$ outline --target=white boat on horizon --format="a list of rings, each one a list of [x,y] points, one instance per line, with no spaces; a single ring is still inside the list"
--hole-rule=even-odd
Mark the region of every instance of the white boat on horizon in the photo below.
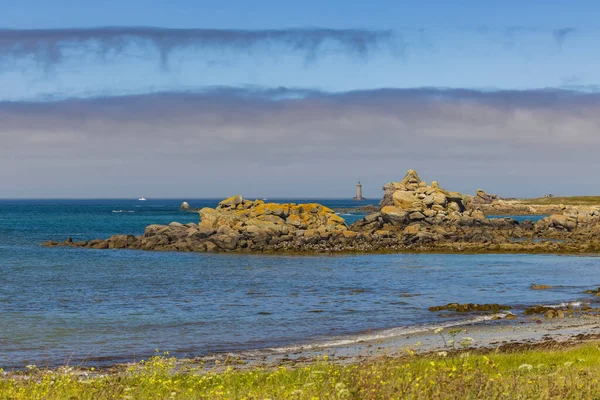
[[[137,200],[140,201],[146,201],[147,199],[143,197],[141,197]]]

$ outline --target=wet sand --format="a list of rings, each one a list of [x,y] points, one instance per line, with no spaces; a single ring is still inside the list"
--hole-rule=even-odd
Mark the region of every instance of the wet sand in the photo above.
[[[565,347],[592,340],[600,340],[600,317],[587,315],[561,319],[547,319],[542,316],[529,316],[519,315],[516,319],[510,320],[503,319],[451,326],[439,332],[435,329],[430,329],[383,338],[359,341],[354,343],[337,345],[323,344],[315,344],[284,349],[261,350],[256,352],[219,354],[185,361],[200,364],[211,370],[230,365],[240,369],[261,367],[266,368],[282,366],[301,366],[326,358],[330,361],[344,363],[358,362],[362,360],[384,356],[395,357],[405,356],[412,351],[418,354],[459,351],[464,350],[492,351],[496,349],[500,351],[507,351],[539,347]],[[451,336],[449,332],[458,330],[453,343],[449,343]]]

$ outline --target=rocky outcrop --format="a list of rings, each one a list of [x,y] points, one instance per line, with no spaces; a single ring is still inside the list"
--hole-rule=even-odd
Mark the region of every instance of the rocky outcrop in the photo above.
[[[354,224],[351,229],[359,231],[369,231],[373,233],[380,231],[396,231],[401,228],[405,234],[411,234],[418,237],[437,240],[437,234],[426,228],[432,226],[457,225],[467,226],[484,225],[490,223],[481,211],[476,209],[467,211],[465,196],[458,192],[452,192],[444,189],[435,181],[429,185],[420,179],[415,170],[409,170],[402,181],[388,183],[383,187],[384,195],[378,212],[370,215]]]
[[[199,211],[200,217],[200,224],[183,224],[175,222],[168,225],[149,225],[142,236],[124,235],[115,235],[105,240],[95,240],[84,242],[74,242],[70,240],[61,243],[47,242],[48,247],[61,245],[94,248],[120,248],[152,250],[203,251],[275,251],[279,250],[300,251],[326,251],[356,246],[356,250],[361,250],[360,243],[365,242],[365,238],[355,232],[349,230],[344,220],[332,210],[319,204],[288,204],[266,203],[260,200],[250,201],[237,195],[220,202],[216,208],[204,208]]]
[[[489,194],[484,191],[481,189],[477,189],[476,194],[476,196],[471,197],[470,202],[474,205],[490,204],[501,199],[499,196],[495,194]]]
[[[420,179],[415,170],[409,170],[402,181],[388,183],[383,187],[384,195],[380,203],[380,215],[387,224],[401,226],[422,221],[432,224],[439,224],[460,220],[467,208],[465,198],[461,193],[448,191],[440,187],[436,180],[430,185]],[[475,213],[467,216],[480,219],[486,219],[482,213]]]
[[[221,201],[217,207],[199,209],[200,223],[183,224],[175,222],[168,225],[149,225],[141,236],[115,235],[105,240],[46,242],[46,246],[66,246],[105,249],[121,248],[151,250],[210,252],[214,251],[291,252],[384,252],[388,251],[490,252],[590,253],[600,251],[600,207],[561,207],[559,212],[536,223],[526,221],[520,224],[512,218],[486,219],[485,213],[470,202],[468,209],[465,195],[443,189],[435,181],[428,185],[420,179],[415,171],[410,169],[402,181],[384,185],[384,196],[377,210],[349,226],[333,210],[318,204],[288,204],[266,203],[260,200],[252,201],[236,196]],[[189,212],[193,210],[184,203],[182,209]],[[505,203],[499,199],[488,206]]]
[[[221,202],[215,209],[209,208],[204,208],[200,210],[199,234],[221,249],[228,250],[233,250],[239,247],[263,249],[269,245],[295,241],[302,237],[301,242],[311,242],[333,236],[342,236],[347,227],[344,220],[332,210],[319,204],[287,204],[265,203],[260,200],[251,201],[245,200],[240,196],[235,196]]]

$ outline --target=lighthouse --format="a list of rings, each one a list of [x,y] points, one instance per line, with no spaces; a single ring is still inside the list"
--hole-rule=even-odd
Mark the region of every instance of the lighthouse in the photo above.
[[[356,195],[353,199],[353,200],[358,201],[367,200],[363,197],[362,192],[362,185],[359,180],[356,186]]]

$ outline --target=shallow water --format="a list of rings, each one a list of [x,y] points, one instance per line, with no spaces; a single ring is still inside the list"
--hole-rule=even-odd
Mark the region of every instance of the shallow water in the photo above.
[[[527,220],[534,222],[536,222],[550,215],[534,214],[536,215],[499,215],[501,216],[495,215],[488,215],[487,218],[490,219],[495,219],[510,218],[515,220],[519,222],[519,223],[523,222]]]
[[[130,361],[151,355],[156,348],[180,356],[198,356],[215,352],[238,351],[334,341],[356,341],[372,333],[393,335],[423,324],[440,324],[465,318],[426,311],[428,307],[455,301],[484,303],[495,302],[521,307],[533,303],[557,303],[582,299],[593,300],[583,290],[600,285],[600,258],[543,255],[457,255],[421,254],[317,256],[282,256],[179,253],[41,247],[38,243],[50,239],[61,240],[69,236],[76,240],[126,233],[140,234],[150,223],[197,222],[198,214],[178,212],[179,201],[88,200],[83,201],[0,201],[0,367],[21,367],[28,364],[53,365],[88,359],[94,364]],[[554,290],[536,291],[528,289],[533,282],[557,286]],[[217,200],[189,201],[194,206],[214,206]],[[353,202],[319,200],[327,205],[348,206]]]

